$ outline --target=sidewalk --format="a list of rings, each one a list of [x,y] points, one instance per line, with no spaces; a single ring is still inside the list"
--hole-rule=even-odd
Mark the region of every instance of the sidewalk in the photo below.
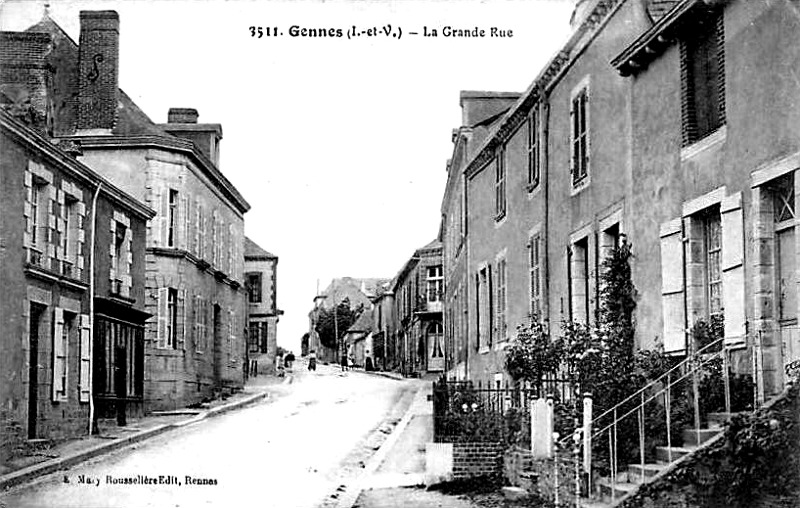
[[[374,489],[384,489],[418,485],[423,483],[425,463],[424,458],[425,443],[432,439],[432,403],[427,399],[431,391],[431,383],[422,382],[417,390],[407,411],[388,438],[366,464],[363,472],[354,485],[341,495],[337,508],[352,508],[356,506],[364,506],[362,498],[370,495],[365,493]]]
[[[281,384],[290,384],[294,378],[290,373],[284,379],[273,376],[260,376],[249,380],[242,391],[224,399],[217,399],[198,409],[189,408],[175,411],[165,411],[135,419],[130,419],[127,426],[106,425],[102,420],[99,424],[100,430],[99,435],[76,438],[30,454],[12,459],[3,465],[2,475],[0,475],[0,491],[58,470],[70,467],[95,457],[106,454],[131,444],[143,441],[161,434],[259,401],[268,397],[271,388]]]

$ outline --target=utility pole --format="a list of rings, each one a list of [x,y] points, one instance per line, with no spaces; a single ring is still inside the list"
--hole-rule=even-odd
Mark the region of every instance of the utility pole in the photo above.
[[[339,348],[339,337],[338,330],[337,303],[335,297],[335,291],[333,294],[334,326],[335,330],[335,355],[340,355]],[[340,364],[341,362],[341,356],[340,358]],[[336,358],[334,358],[335,363]]]

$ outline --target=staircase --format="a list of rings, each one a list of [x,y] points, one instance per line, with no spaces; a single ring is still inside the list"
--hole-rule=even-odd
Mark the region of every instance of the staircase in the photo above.
[[[637,491],[641,485],[650,482],[672,470],[686,457],[711,444],[723,433],[726,422],[731,419],[729,382],[727,375],[723,376],[725,399],[725,412],[704,414],[705,427],[701,427],[698,380],[704,368],[716,359],[722,358],[722,372],[728,374],[728,357],[720,339],[708,345],[612,408],[591,420],[591,442],[608,450],[612,471],[607,477],[594,478],[594,483],[589,486],[589,497],[576,499],[574,494],[559,501],[561,506],[581,506],[585,508],[612,508]],[[671,398],[680,382],[685,389],[691,387],[694,406],[694,426],[681,429],[679,443],[673,442]],[[617,459],[618,447],[617,432],[622,421],[629,429],[635,426],[638,430],[638,463],[623,465]],[[656,446],[653,461],[645,461],[645,435],[646,423],[653,423],[652,416],[645,411],[653,405],[659,405],[663,410],[666,431],[656,439],[663,446]],[[575,436],[571,434],[557,443],[558,450],[573,450]],[[579,440],[586,446],[586,437],[579,431]]]
[[[693,453],[724,431],[724,424],[732,417],[731,413],[718,412],[707,415],[708,427],[699,429],[685,428],[682,432],[682,446],[656,446],[656,461],[643,464],[629,464],[626,470],[616,475],[616,482],[612,482],[610,478],[601,478],[595,486],[595,496],[591,499],[582,500],[581,505],[586,508],[608,508],[612,507],[637,490],[639,486],[674,468],[683,458]]]

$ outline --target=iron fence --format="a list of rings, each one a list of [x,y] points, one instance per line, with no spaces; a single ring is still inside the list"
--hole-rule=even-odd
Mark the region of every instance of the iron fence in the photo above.
[[[537,384],[523,383],[483,384],[479,382],[447,380],[444,376],[433,384],[434,442],[502,442],[508,445],[530,446],[531,416],[530,412],[531,404],[538,398],[552,398],[556,416],[556,428],[563,427],[565,432],[573,429],[575,389],[567,380],[551,376]]]

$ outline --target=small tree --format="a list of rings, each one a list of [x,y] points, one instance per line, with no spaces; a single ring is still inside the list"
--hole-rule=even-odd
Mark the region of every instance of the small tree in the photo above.
[[[315,329],[319,335],[320,341],[324,347],[335,348],[341,344],[341,339],[356,320],[363,310],[363,305],[351,308],[349,298],[345,298],[337,304],[335,308],[328,309],[322,308],[319,313]]]

